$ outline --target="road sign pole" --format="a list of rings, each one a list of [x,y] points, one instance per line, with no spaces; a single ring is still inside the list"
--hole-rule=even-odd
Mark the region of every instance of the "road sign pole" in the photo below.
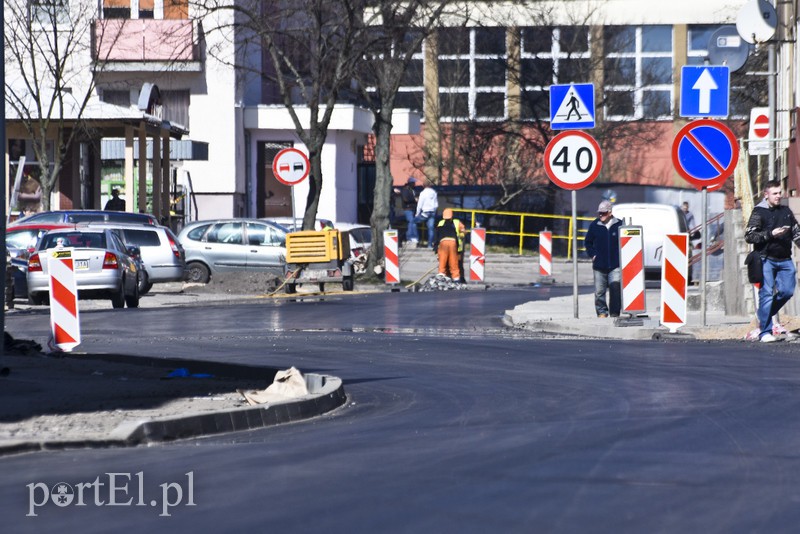
[[[571,191],[572,212],[571,219],[572,235],[573,265],[573,294],[574,316],[575,320],[579,318],[578,285],[578,263],[577,258],[578,254],[577,241],[577,235],[578,231],[577,227],[576,200],[577,195],[576,190]]]
[[[701,279],[700,283],[701,303],[702,326],[707,326],[706,313],[706,291],[707,269],[707,229],[708,209],[707,188],[703,187],[701,191],[702,218],[701,233]]]
[[[776,69],[775,50],[774,42],[770,42],[768,45],[768,96],[769,118],[769,162],[768,170],[769,180],[775,180],[775,119],[775,97],[776,93],[775,84]]]

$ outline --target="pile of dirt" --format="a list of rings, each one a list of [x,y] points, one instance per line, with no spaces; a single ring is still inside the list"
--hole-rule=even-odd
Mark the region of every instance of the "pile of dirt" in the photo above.
[[[273,273],[257,272],[238,272],[234,273],[215,273],[208,284],[185,284],[184,289],[189,292],[198,293],[248,295],[257,295],[274,292],[282,283],[284,278]]]

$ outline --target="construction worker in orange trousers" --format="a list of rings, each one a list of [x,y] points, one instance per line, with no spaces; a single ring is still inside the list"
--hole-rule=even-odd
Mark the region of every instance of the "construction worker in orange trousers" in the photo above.
[[[453,210],[447,207],[443,212],[443,219],[437,224],[434,242],[434,252],[437,253],[439,262],[439,274],[436,276],[445,276],[449,273],[451,279],[457,283],[460,279],[460,275],[459,254],[463,246],[462,236],[464,231],[463,223],[453,218]]]

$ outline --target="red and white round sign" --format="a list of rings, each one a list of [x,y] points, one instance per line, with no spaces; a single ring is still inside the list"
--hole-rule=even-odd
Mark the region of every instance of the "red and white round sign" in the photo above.
[[[599,145],[593,137],[579,130],[568,130],[559,134],[548,143],[544,156],[545,170],[551,181],[563,189],[574,190],[582,189],[592,183],[599,175],[602,165],[602,153]]]
[[[306,154],[295,148],[286,148],[277,153],[274,159],[272,167],[275,177],[281,182],[286,185],[292,186],[301,182],[307,178],[310,170],[310,164]]]
[[[755,137],[760,138],[765,138],[769,133],[769,117],[765,114],[760,114],[753,117],[753,133]]]

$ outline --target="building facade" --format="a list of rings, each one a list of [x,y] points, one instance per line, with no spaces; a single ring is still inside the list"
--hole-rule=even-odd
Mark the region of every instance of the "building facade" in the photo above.
[[[391,168],[396,185],[411,175],[445,185],[492,186],[516,173],[528,180],[545,180],[540,157],[548,135],[550,85],[593,82],[596,95],[597,134],[604,152],[604,169],[598,181],[689,187],[675,174],[670,157],[672,139],[687,119],[679,116],[680,67],[705,63],[711,37],[720,26],[734,24],[747,0],[674,0],[657,8],[639,0],[531,2],[527,7],[511,2],[466,2],[462,17],[448,17],[416,54],[400,91],[393,133]],[[89,140],[92,180],[63,180],[53,198],[53,207],[100,207],[112,185],[123,185],[130,209],[159,210],[162,216],[191,219],[236,216],[302,216],[309,185],[284,186],[272,175],[271,160],[282,147],[294,146],[304,150],[286,110],[274,92],[266,89],[258,71],[264,63],[264,51],[256,44],[242,57],[238,44],[249,36],[225,29],[236,28],[231,11],[200,14],[188,0],[93,0],[85,47],[74,51],[84,57],[73,63],[76,69],[91,69],[90,100],[121,110],[117,126]],[[318,216],[343,223],[368,218],[371,114],[354,103],[337,105],[323,152],[323,188]],[[798,78],[796,45],[797,1],[781,2],[775,49],[776,63],[774,172],[796,191],[799,186],[800,153],[794,141]],[[754,48],[746,66],[732,76],[729,124],[744,139],[751,107],[766,105],[765,43]],[[496,146],[470,149],[470,142],[500,128],[533,141],[531,153],[516,161]],[[12,120],[7,120],[6,168],[13,181],[15,156],[11,143],[24,140],[24,131]],[[508,165],[476,167],[468,172],[468,162],[454,155],[484,150]],[[143,88],[159,90],[155,107],[141,109]],[[169,127],[154,133],[141,123],[145,118]],[[75,184],[91,182],[88,194]]]

